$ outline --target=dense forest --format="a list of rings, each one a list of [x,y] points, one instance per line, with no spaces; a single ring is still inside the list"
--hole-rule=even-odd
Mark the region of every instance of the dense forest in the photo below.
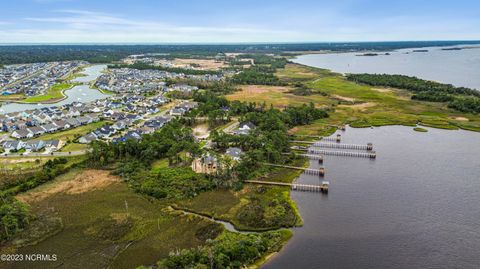
[[[480,113],[480,91],[463,87],[456,87],[450,84],[444,84],[403,75],[373,74],[348,74],[347,78],[352,81],[373,86],[380,86],[397,88],[409,90],[414,93],[412,99],[417,100],[435,102],[448,102],[448,106],[461,112],[474,113]]]
[[[213,240],[211,240],[204,246],[196,248],[180,250],[170,254],[169,257],[159,262],[159,268],[175,269],[192,268],[229,268],[236,269],[245,268],[259,259],[267,253],[271,253],[277,251],[283,240],[285,240],[285,232],[280,231],[276,232],[268,232],[256,234],[247,234],[225,233]]]
[[[231,82],[237,84],[263,85],[274,85],[278,86],[280,85],[284,85],[274,73],[276,69],[274,68],[263,66],[253,66],[235,75],[231,78]]]
[[[75,60],[86,60],[93,63],[108,63],[112,61],[116,61],[133,54],[154,53],[164,53],[166,58],[212,57],[219,53],[231,52],[244,53],[276,53],[281,54],[288,50],[288,54],[303,51],[316,51],[320,50],[341,51],[376,50],[392,50],[404,48],[412,48],[436,46],[448,46],[466,44],[478,44],[478,41],[409,41],[405,42],[344,42],[322,43],[279,44],[267,44],[195,45],[87,45],[0,45],[0,64],[10,64],[40,62]]]

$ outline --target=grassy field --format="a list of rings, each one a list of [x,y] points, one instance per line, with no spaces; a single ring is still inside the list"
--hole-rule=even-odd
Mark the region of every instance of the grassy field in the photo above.
[[[56,253],[59,261],[50,263],[34,263],[35,268],[52,268],[61,265],[66,268],[103,268],[109,266],[113,268],[134,268],[142,264],[149,265],[167,256],[170,251],[179,248],[191,248],[204,243],[195,233],[200,229],[212,223],[207,220],[193,216],[174,215],[164,210],[164,204],[133,192],[127,185],[105,171],[87,170],[75,170],[18,197],[31,204],[31,208],[38,218],[24,234],[10,245],[3,247],[2,253],[14,252],[21,253]],[[32,268],[30,263],[15,263],[6,268]]]
[[[246,85],[242,86],[239,86],[240,91],[238,91],[226,96],[227,100],[236,100],[248,102],[266,103],[268,106],[272,105],[277,108],[284,108],[289,105],[300,105],[306,103],[313,102],[318,105],[322,105],[329,100],[325,97],[320,95],[310,96],[299,96],[289,93],[290,87],[271,86],[257,85]]]
[[[82,144],[73,142],[69,142],[71,143],[68,143],[63,147],[60,149],[60,152],[71,152],[80,151],[88,149],[88,144]]]
[[[18,182],[18,180],[22,180],[26,177],[32,175],[40,170],[45,163],[50,160],[52,160],[56,157],[48,156],[43,156],[39,157],[16,157],[0,158],[0,186],[4,191],[4,185]],[[70,167],[77,164],[82,162],[85,160],[85,156],[76,156],[74,157],[65,157],[67,161],[66,167]],[[11,188],[15,188],[15,186],[11,186]]]
[[[291,85],[286,87],[277,87],[257,85],[242,86],[241,90],[227,96],[228,100],[236,100],[270,104],[278,108],[282,108],[288,105],[297,105],[312,102],[318,107],[325,107],[331,109],[329,118],[319,120],[310,125],[294,128],[291,132],[302,135],[329,135],[335,130],[334,126],[349,124],[353,127],[364,127],[390,125],[399,125],[414,126],[418,124],[431,127],[447,129],[456,129],[460,128],[468,130],[480,131],[480,115],[462,113],[448,108],[445,104],[439,103],[416,101],[410,99],[411,95],[407,90],[379,88],[358,84],[348,81],[341,75],[325,70],[294,64],[288,64],[285,68],[277,71],[276,75],[283,81]],[[313,94],[306,96],[299,96],[288,92],[297,83],[301,83],[312,90]]]
[[[67,130],[53,133],[49,134],[45,134],[35,138],[34,140],[52,140],[56,139],[64,141],[73,140],[94,130],[98,128],[107,123],[106,121],[100,121],[81,126]]]
[[[63,98],[64,98],[63,91],[68,89],[74,86],[74,84],[68,83],[60,83],[54,85],[48,89],[48,90],[45,94],[34,96],[28,97],[22,101],[28,103],[48,102],[52,102],[57,101]]]
[[[277,75],[286,82],[301,81],[310,88],[327,94],[327,96],[322,96],[315,94],[308,96],[307,100],[312,100],[316,105],[329,107],[333,110],[328,118],[320,120],[308,126],[303,126],[294,130],[295,133],[305,135],[330,135],[334,130],[333,126],[349,124],[353,127],[364,127],[390,125],[401,125],[414,126],[418,124],[431,127],[447,129],[456,129],[460,128],[468,130],[480,131],[480,115],[462,113],[448,108],[445,104],[428,102],[416,101],[410,99],[411,94],[405,90],[395,89],[376,88],[347,81],[343,76],[324,70],[289,63],[286,68],[278,71]],[[283,106],[285,98],[292,104],[298,104],[299,97],[290,98],[289,94],[284,94],[274,99],[274,101],[280,99]]]
[[[23,100],[25,97],[25,95],[21,94],[14,94],[10,95],[0,95],[0,101],[16,101]]]
[[[53,157],[30,157],[32,158],[24,157],[19,157],[17,158],[9,157],[7,158],[0,158],[0,167],[3,169],[9,170],[13,170],[32,169],[40,167],[43,164],[50,159],[55,158]]]

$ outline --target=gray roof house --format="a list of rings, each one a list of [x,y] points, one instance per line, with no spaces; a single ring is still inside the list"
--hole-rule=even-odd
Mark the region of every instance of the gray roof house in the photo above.
[[[11,133],[11,137],[17,138],[18,139],[29,138],[33,137],[34,134],[30,132],[26,129],[21,129],[23,130],[16,130]]]
[[[38,140],[34,141],[29,141],[25,142],[25,146],[24,146],[26,150],[34,151],[38,151],[44,148],[45,144],[45,142],[41,140]]]
[[[25,142],[16,140],[8,140],[3,143],[2,146],[5,150],[12,150],[16,151],[21,149],[25,146]]]
[[[60,141],[58,140],[48,140],[44,142],[44,147],[51,150],[51,151],[58,150],[60,147]]]
[[[79,138],[78,142],[82,144],[88,144],[97,139],[97,137],[93,132],[91,133],[90,133]]]
[[[232,158],[232,159],[236,161],[240,160],[242,155],[243,155],[243,151],[239,148],[235,147],[231,147],[226,150],[226,155],[227,155]]]
[[[59,128],[59,127],[55,125],[50,123],[51,124],[46,124],[41,126],[45,131],[45,132],[49,133],[57,131]]]

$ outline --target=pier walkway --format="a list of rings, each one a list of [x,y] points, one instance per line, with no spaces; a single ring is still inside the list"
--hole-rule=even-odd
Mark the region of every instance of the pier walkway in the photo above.
[[[264,185],[279,186],[284,186],[291,187],[292,190],[299,191],[300,191],[322,192],[327,193],[329,188],[329,183],[325,181],[320,185],[312,185],[304,184],[292,183],[274,182],[268,181],[250,180],[246,180],[245,183]]]
[[[357,152],[337,151],[330,150],[316,149],[309,149],[306,151],[310,154],[328,155],[335,156],[357,157],[361,157],[375,159],[376,157],[376,152],[372,151],[368,152]]]
[[[320,169],[315,169],[302,167],[298,167],[285,165],[275,164],[268,163],[264,163],[264,165],[275,167],[291,169],[300,170],[302,170],[305,174],[312,175],[324,176],[325,174],[325,168],[323,167],[318,168]]]

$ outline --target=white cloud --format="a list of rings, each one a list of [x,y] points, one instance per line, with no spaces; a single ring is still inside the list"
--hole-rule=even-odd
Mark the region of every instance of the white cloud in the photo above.
[[[24,19],[29,22],[35,22],[39,27],[0,31],[0,40],[7,42],[30,42],[35,43],[39,42],[66,43],[70,42],[75,43],[85,42],[89,43],[104,42],[122,42],[153,43],[168,42],[172,43],[179,42],[235,42],[288,41],[302,40],[310,35],[304,32],[273,29],[264,29],[252,26],[221,26],[217,27],[205,26],[183,26],[156,21],[131,20],[118,15],[82,10],[56,10],[59,16],[41,17],[29,17]]]
[[[480,39],[475,28],[479,26],[477,22],[457,20],[455,24],[450,24],[448,20],[443,23],[438,23],[435,19],[430,22],[428,18],[394,17],[380,19],[375,23],[354,18],[345,17],[341,14],[330,11],[320,16],[311,17],[305,16],[306,22],[302,28],[296,16],[282,29],[244,24],[211,26],[193,25],[180,25],[159,21],[133,20],[121,15],[83,10],[56,10],[52,12],[53,16],[45,17],[33,17],[25,18],[22,24],[16,24],[14,28],[0,27],[0,40],[4,43],[139,43],[174,43],[257,42],[354,41],[422,40],[443,39]],[[281,27],[277,25],[271,27]]]

